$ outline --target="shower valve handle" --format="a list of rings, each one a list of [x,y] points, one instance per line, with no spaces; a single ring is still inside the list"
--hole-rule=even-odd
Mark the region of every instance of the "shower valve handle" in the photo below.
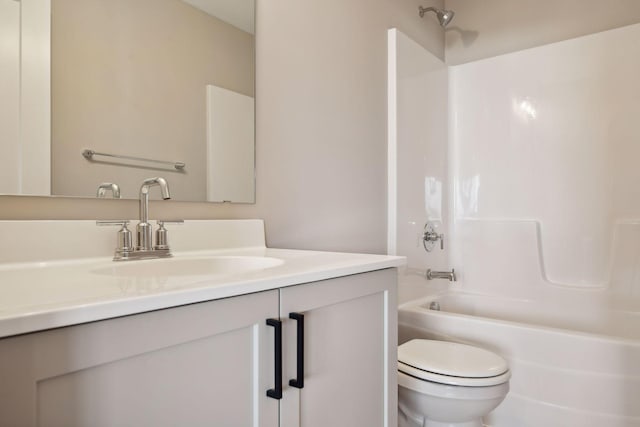
[[[432,242],[434,243],[439,240],[440,242],[440,249],[443,250],[444,248],[444,234],[430,233],[425,233],[424,236],[424,241],[427,242]],[[428,252],[432,249],[427,249]]]
[[[422,239],[424,248],[427,252],[431,252],[435,246],[435,242],[440,241],[440,249],[444,251],[444,234],[440,233],[440,234],[435,231],[435,227],[432,222],[427,222],[424,228]]]

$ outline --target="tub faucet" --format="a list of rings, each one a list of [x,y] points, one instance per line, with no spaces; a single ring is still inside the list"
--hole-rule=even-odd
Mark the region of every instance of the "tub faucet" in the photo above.
[[[457,281],[457,278],[455,272],[455,268],[450,271],[433,271],[429,268],[426,272],[425,276],[427,280],[440,279],[447,279],[450,281]]]
[[[137,231],[137,239],[136,250],[141,251],[150,251],[152,248],[152,227],[149,223],[149,189],[154,186],[159,186],[163,200],[167,200],[171,198],[167,182],[164,178],[158,177],[150,178],[144,180],[141,186],[139,196],[139,222],[136,229]]]

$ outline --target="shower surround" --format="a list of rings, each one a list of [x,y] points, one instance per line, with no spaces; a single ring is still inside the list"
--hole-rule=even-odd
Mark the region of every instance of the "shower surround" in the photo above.
[[[494,427],[531,426],[559,427],[576,426],[640,427],[639,399],[634,405],[629,396],[640,396],[639,362],[629,367],[629,355],[640,354],[640,339],[634,331],[640,324],[640,168],[636,167],[640,154],[640,80],[636,77],[640,66],[640,25],[633,25],[448,68],[448,136],[442,137],[408,119],[417,108],[426,117],[435,111],[432,100],[406,102],[411,89],[437,97],[443,81],[425,67],[421,81],[407,54],[438,61],[406,37],[397,34],[396,75],[405,76],[410,68],[412,77],[396,79],[396,146],[399,168],[396,176],[397,218],[390,226],[390,245],[401,255],[410,255],[405,275],[400,279],[401,300],[419,299],[420,293],[454,295],[450,301],[474,301],[470,304],[442,304],[443,313],[421,312],[413,302],[400,310],[400,341],[418,336],[440,337],[483,345],[508,357],[513,369],[512,392],[486,422]],[[428,219],[439,210],[449,249],[442,253],[420,254],[416,246],[419,223]],[[458,283],[427,283],[417,273],[441,264],[457,269]],[[588,364],[572,364],[572,342],[577,339],[592,342]],[[403,171],[402,157],[427,159],[431,147],[436,158],[444,157],[448,172],[416,161]],[[425,184],[435,172],[443,186],[440,195]],[[415,208],[408,216],[405,204],[422,207],[422,219]],[[422,146],[409,137],[424,132]],[[553,296],[562,294],[562,304]]]
[[[497,219],[531,219],[539,222],[544,274],[550,282],[561,285],[598,288],[609,285],[612,235],[615,221],[640,218],[640,170],[635,163],[640,154],[640,82],[638,78],[640,25],[634,25],[450,68],[450,142],[455,218],[489,221]]]

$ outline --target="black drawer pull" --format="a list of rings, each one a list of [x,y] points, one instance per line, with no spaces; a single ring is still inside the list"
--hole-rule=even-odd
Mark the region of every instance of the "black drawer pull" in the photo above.
[[[278,400],[282,398],[282,322],[277,319],[267,319],[266,322],[268,326],[273,326],[275,335],[274,343],[275,361],[275,388],[267,390],[267,396]]]
[[[297,321],[297,353],[296,357],[297,363],[297,368],[296,379],[292,379],[289,381],[289,385],[296,388],[302,389],[304,386],[304,315],[300,313],[290,313],[288,317]]]

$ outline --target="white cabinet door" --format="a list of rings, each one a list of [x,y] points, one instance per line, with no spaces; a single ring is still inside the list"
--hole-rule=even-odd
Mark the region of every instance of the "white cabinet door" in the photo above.
[[[395,427],[397,423],[397,391],[396,368],[397,360],[396,269],[388,269],[281,289],[280,314],[283,321],[284,347],[284,390],[281,402],[281,427]],[[303,314],[304,327],[303,388],[299,389],[289,384],[290,379],[301,380],[297,376],[297,321],[289,318],[290,313]]]
[[[274,385],[274,331],[266,323],[266,318],[277,317],[278,290],[242,296],[14,337],[0,340],[0,426],[92,427],[157,426],[277,427],[278,423],[278,401],[266,397],[266,390]]]

